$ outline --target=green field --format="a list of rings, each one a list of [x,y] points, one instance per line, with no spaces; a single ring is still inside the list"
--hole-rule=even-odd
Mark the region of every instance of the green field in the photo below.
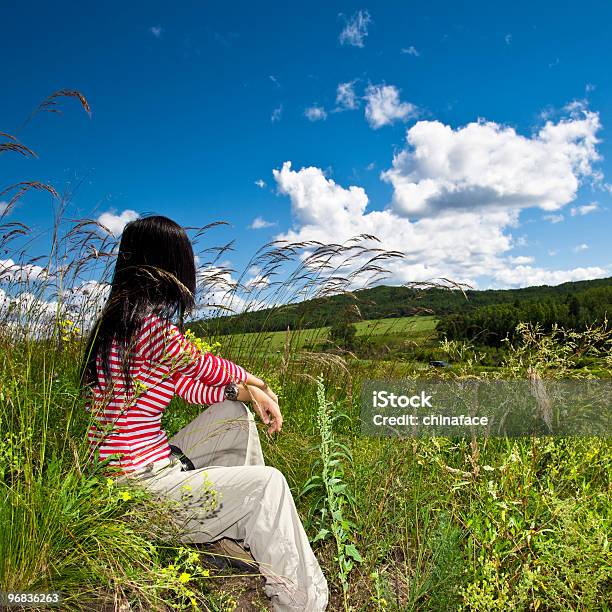
[[[317,328],[293,331],[282,331],[251,333],[243,333],[220,336],[214,338],[226,349],[239,354],[244,352],[248,348],[251,355],[253,350],[260,354],[282,352],[289,342],[292,350],[298,350],[309,347],[320,345],[328,338],[329,326]],[[366,320],[355,323],[358,337],[365,337],[373,343],[378,344],[388,341],[405,341],[422,342],[435,336],[435,329],[438,319],[433,316],[410,316],[406,317]]]

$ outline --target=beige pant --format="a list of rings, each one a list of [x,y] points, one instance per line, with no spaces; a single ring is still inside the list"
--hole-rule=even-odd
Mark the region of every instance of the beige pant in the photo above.
[[[131,474],[148,489],[181,502],[182,541],[191,543],[210,542],[226,537],[242,541],[250,550],[266,580],[266,590],[275,611],[298,611],[317,612],[325,610],[328,598],[327,584],[300,520],[290,490],[283,474],[276,468],[265,466],[258,434],[252,413],[242,402],[227,400],[210,406],[171,439],[170,443],[179,447],[197,469],[190,471],[181,471],[181,465],[175,457],[154,462]]]

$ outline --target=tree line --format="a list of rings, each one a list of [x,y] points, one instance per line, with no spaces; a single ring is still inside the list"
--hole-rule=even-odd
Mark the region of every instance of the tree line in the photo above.
[[[505,338],[512,339],[518,322],[539,323],[547,332],[555,325],[568,329],[583,330],[590,325],[608,322],[612,313],[612,286],[593,288],[559,297],[555,299],[551,297],[541,300],[515,301],[511,303],[496,304],[479,307],[471,311],[451,314],[441,319],[437,326],[438,333],[449,339],[468,340],[478,345],[500,347]]]

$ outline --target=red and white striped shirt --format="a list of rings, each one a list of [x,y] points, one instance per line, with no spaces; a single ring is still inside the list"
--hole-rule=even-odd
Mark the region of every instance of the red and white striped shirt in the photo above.
[[[145,319],[136,339],[130,365],[131,386],[127,395],[124,375],[116,343],[113,342],[109,361],[110,369],[110,384],[105,384],[101,355],[97,356],[97,384],[93,390],[93,400],[87,407],[95,418],[88,431],[91,461],[97,449],[101,461],[113,454],[119,454],[119,458],[112,458],[108,465],[117,465],[126,473],[142,467],[151,462],[168,457],[170,450],[166,434],[161,428],[162,414],[175,394],[189,403],[209,405],[224,400],[225,386],[231,381],[246,382],[247,373],[241,366],[210,353],[203,353],[184,337],[176,326],[151,313]]]

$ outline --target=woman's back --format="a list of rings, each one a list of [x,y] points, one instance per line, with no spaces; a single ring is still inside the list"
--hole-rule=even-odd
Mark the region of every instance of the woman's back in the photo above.
[[[126,384],[119,348],[116,342],[112,343],[109,356],[110,379],[107,385],[104,374],[102,355],[98,354],[96,360],[96,384],[93,388],[93,399],[88,405],[94,420],[88,432],[92,460],[95,450],[99,451],[99,460],[105,460],[111,455],[119,453],[120,457],[110,459],[109,464],[120,466],[123,471],[132,471],[149,463],[170,456],[170,449],[165,432],[161,428],[161,419],[164,411],[176,393],[191,403],[210,404],[223,399],[223,387],[231,380],[244,380],[247,374],[240,366],[209,353],[203,354],[181,334],[176,326],[151,313],[145,317],[128,357],[130,384]]]

